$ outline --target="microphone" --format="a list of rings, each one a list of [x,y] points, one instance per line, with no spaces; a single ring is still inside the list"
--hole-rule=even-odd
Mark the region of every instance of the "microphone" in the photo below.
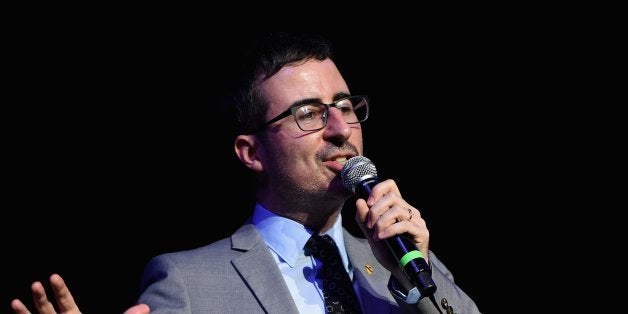
[[[425,260],[415,244],[405,237],[397,235],[384,241],[386,243],[394,257],[399,263],[404,273],[412,284],[416,286],[422,296],[431,297],[436,290],[436,286],[431,277],[431,271]],[[374,186],[378,183],[375,165],[367,158],[363,156],[357,156],[349,159],[344,165],[341,171],[341,176],[344,186],[355,193],[358,197],[366,200],[370,194]]]

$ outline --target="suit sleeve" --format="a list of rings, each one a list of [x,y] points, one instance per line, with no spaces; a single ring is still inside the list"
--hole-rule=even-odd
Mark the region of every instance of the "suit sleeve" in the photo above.
[[[152,314],[167,313],[191,313],[190,299],[187,287],[174,261],[170,258],[168,254],[164,254],[151,259],[145,268],[142,276],[141,285],[141,294],[137,303],[143,303],[150,306]]]
[[[447,304],[452,307],[454,313],[477,314],[481,313],[472,299],[459,287],[455,284],[453,275],[441,261],[430,251],[429,259],[432,271],[432,278],[436,285],[437,289],[434,295],[434,299],[437,304],[433,304],[430,298],[423,297],[415,304],[409,304],[399,297],[399,291],[394,291],[391,288],[391,293],[404,313],[411,313],[434,314],[447,313],[441,305],[442,300],[446,299]],[[400,287],[400,284],[395,285],[394,283],[388,287]],[[395,279],[391,276],[391,282]]]

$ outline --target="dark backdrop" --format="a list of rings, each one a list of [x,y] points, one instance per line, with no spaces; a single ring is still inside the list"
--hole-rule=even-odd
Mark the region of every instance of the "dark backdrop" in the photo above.
[[[251,212],[252,192],[248,174],[239,164],[225,135],[223,120],[216,109],[216,101],[237,60],[237,49],[249,33],[224,35],[220,30],[189,27],[109,29],[66,27],[34,30],[31,36],[16,38],[9,91],[4,150],[5,194],[2,242],[5,263],[1,307],[7,309],[11,298],[18,297],[30,301],[29,286],[33,280],[46,280],[53,271],[63,275],[84,313],[116,313],[133,304],[138,294],[141,272],[148,259],[156,254],[199,247],[231,234]],[[431,247],[453,272],[459,285],[487,312],[494,311],[492,296],[498,283],[492,269],[510,255],[503,249],[510,245],[504,238],[516,213],[528,206],[516,178],[535,172],[533,164],[520,161],[534,159],[521,126],[526,124],[527,83],[519,76],[533,67],[532,61],[521,57],[521,49],[463,30],[438,34],[407,29],[403,35],[362,31],[322,32],[336,44],[337,61],[353,93],[370,95],[373,116],[365,124],[365,155],[376,163],[380,178],[395,178],[405,198],[422,212],[431,232]],[[357,231],[350,215],[344,219],[349,229]]]

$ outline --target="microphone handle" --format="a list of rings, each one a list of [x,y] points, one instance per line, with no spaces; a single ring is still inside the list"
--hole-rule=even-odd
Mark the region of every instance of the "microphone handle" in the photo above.
[[[397,235],[391,238],[386,239],[385,242],[396,260],[399,261],[401,267],[404,273],[412,284],[417,287],[422,296],[428,297],[434,294],[436,290],[436,286],[431,277],[431,270],[427,264],[421,253],[412,241],[405,237]],[[377,184],[377,178],[372,178],[359,182],[360,187],[355,190],[357,196],[366,200],[371,193],[371,187]]]

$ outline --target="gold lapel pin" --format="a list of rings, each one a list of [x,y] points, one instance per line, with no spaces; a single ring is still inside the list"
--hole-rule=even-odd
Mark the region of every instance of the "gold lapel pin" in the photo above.
[[[367,263],[364,267],[367,273],[370,275],[373,273],[373,266],[372,266],[368,264]]]

